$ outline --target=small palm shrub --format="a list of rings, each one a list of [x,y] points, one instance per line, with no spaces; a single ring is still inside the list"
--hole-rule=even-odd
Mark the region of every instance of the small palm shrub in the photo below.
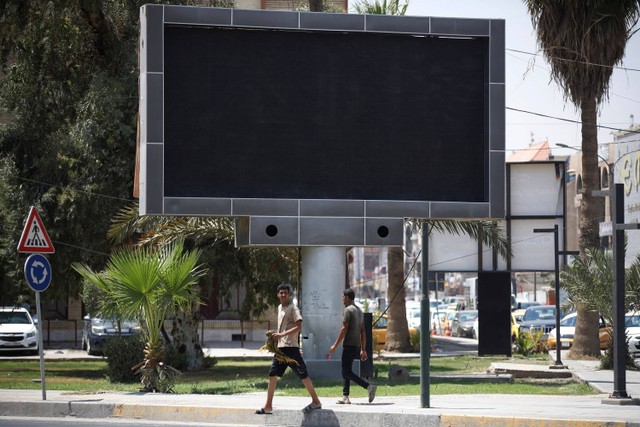
[[[547,343],[541,339],[542,337],[542,330],[537,330],[532,333],[530,332],[522,331],[518,334],[518,338],[516,342],[516,353],[524,356],[528,356],[537,353],[544,353],[548,352]]]

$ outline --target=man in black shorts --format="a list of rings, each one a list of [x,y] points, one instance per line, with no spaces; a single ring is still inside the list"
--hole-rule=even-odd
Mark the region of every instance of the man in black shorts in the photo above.
[[[302,411],[306,414],[316,409],[321,409],[322,406],[313,386],[311,379],[308,375],[307,369],[298,346],[299,338],[299,334],[301,330],[302,318],[298,307],[291,303],[291,287],[286,284],[280,284],[277,289],[277,294],[281,303],[278,307],[278,327],[277,332],[273,334],[273,338],[278,341],[277,347],[289,358],[297,363],[282,363],[274,356],[269,374],[269,378],[266,403],[263,407],[256,411],[256,414],[271,414],[273,410],[272,403],[278,380],[289,366],[300,379],[312,398],[311,404],[307,405]]]
[[[363,320],[363,314],[359,307],[354,304],[355,294],[352,289],[344,289],[342,299],[345,307],[343,317],[342,326],[335,342],[329,349],[329,355],[333,354],[342,340],[343,342],[343,350],[341,360],[341,364],[343,380],[343,397],[336,402],[340,404],[351,404],[349,397],[351,380],[354,382],[367,390],[369,403],[373,401],[376,394],[377,386],[369,383],[354,373],[352,369],[353,361],[358,357],[363,361],[367,360],[366,345],[366,338]]]

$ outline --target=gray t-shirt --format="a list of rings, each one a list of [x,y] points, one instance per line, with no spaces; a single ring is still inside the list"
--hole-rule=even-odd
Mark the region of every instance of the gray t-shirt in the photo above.
[[[353,304],[345,307],[343,318],[343,322],[348,324],[346,335],[345,334],[343,345],[361,347],[361,330],[363,322],[363,314],[359,307]]]

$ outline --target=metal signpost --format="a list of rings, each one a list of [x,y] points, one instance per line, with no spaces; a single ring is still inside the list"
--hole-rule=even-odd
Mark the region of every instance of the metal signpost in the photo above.
[[[36,300],[38,340],[38,347],[40,363],[40,370],[42,390],[42,399],[46,401],[46,390],[44,364],[43,339],[40,293],[46,290],[49,286],[51,282],[52,274],[51,266],[48,260],[42,253],[54,253],[55,250],[37,211],[35,207],[31,207],[18,247],[18,252],[23,253],[32,253],[25,262],[24,271],[25,277],[28,284],[36,293]]]

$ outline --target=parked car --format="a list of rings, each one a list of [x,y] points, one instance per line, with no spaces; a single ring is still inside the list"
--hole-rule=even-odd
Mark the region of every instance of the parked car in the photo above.
[[[451,336],[456,337],[464,337],[473,338],[473,324],[478,315],[478,310],[464,310],[453,313],[455,314],[451,323]]]
[[[374,351],[378,351],[383,349],[386,343],[387,324],[388,318],[387,313],[382,316],[373,319],[372,337],[374,346],[373,349]],[[415,327],[409,327],[409,336],[411,337],[417,330]]]
[[[407,314],[407,319],[409,327],[420,328],[421,320],[421,314],[420,310],[413,310]]]
[[[546,341],[551,330],[555,328],[556,318],[556,310],[554,305],[542,305],[538,306],[533,306],[528,308],[523,315],[520,325],[520,333],[528,332],[529,333],[534,333],[541,330],[542,332],[541,340]]]
[[[479,317],[477,317],[474,321],[472,328],[472,338],[479,340]]]
[[[0,307],[0,352],[11,352],[26,351],[33,354],[38,354],[38,333],[35,322],[26,308],[20,307]]]
[[[140,325],[134,321],[127,319],[122,320],[118,323],[117,319],[107,319],[85,316],[84,320],[82,340],[82,349],[87,351],[88,355],[100,355],[103,351],[106,338],[113,336],[131,336],[141,333]]]
[[[513,318],[518,325],[521,323],[522,319],[522,317],[526,311],[526,309],[517,309],[513,311],[512,310],[512,314]]]
[[[562,318],[560,322],[561,344],[562,348],[569,348],[573,345],[577,315],[575,312],[569,314]],[[603,350],[608,348],[611,334],[611,330],[602,316],[600,316],[599,325],[599,329],[600,349]],[[549,332],[548,343],[549,348],[554,349],[556,346],[556,340],[557,334],[556,327]]]
[[[636,312],[633,312],[625,314],[626,335],[628,342],[629,353],[634,357],[640,357],[640,313]]]
[[[520,309],[525,310],[530,307],[542,305],[540,302],[536,301],[518,301],[517,304],[517,309]]]

